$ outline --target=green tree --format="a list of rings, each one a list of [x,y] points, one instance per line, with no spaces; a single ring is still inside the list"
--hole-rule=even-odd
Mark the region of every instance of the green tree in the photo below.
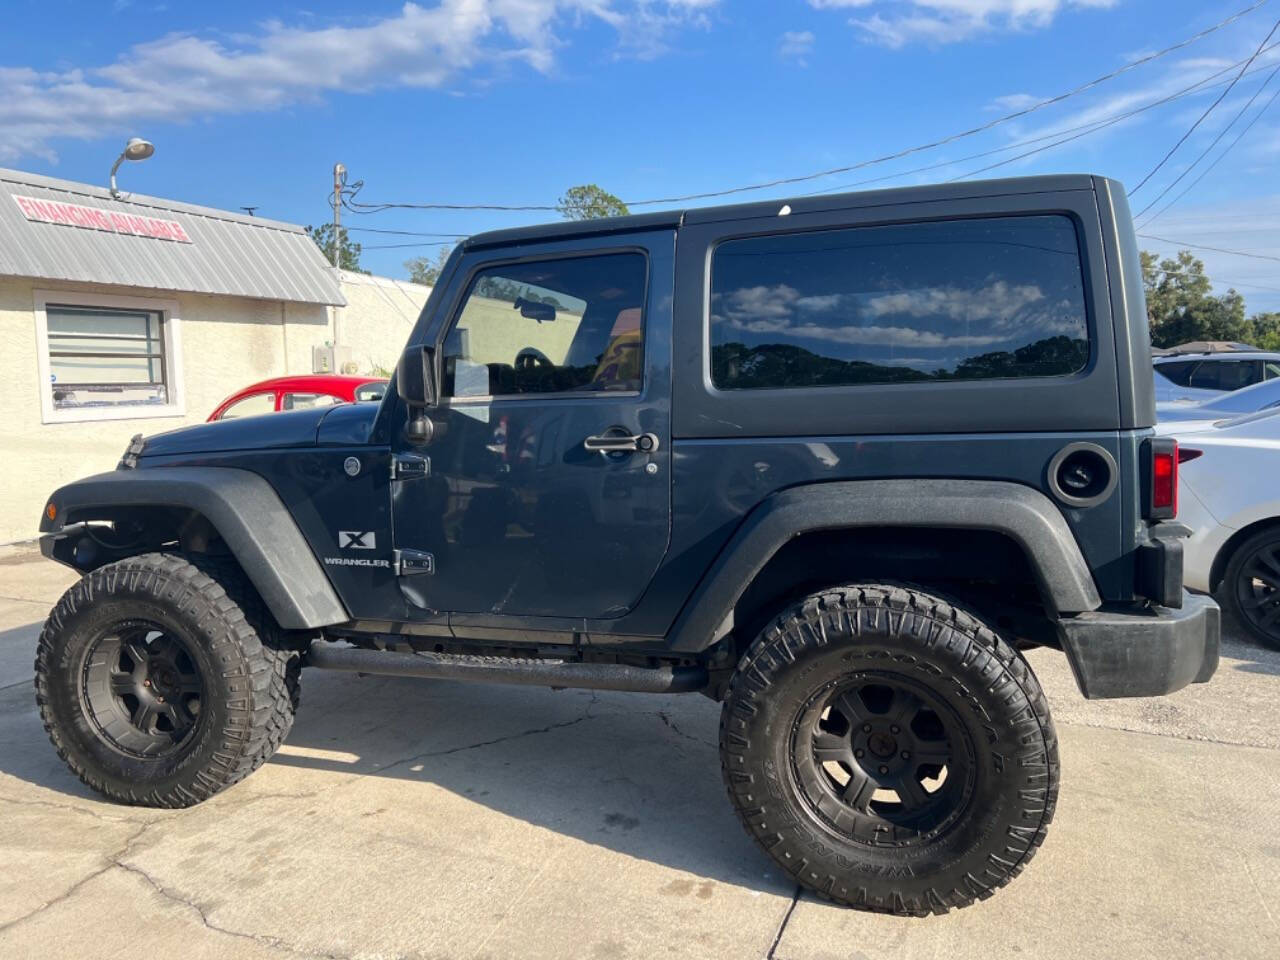
[[[1158,347],[1169,347],[1195,340],[1224,340],[1249,342],[1254,335],[1254,324],[1245,318],[1245,301],[1234,288],[1221,295],[1213,296],[1211,279],[1204,273],[1204,264],[1188,250],[1182,250],[1173,258],[1158,259],[1156,254],[1145,251],[1140,255],[1152,344]]]
[[[360,267],[361,244],[350,240],[345,228],[339,227],[338,234],[340,257],[339,265],[341,269],[352,272],[368,274],[370,272]],[[334,228],[330,222],[316,226],[306,226],[305,230],[307,234],[320,249],[327,262],[333,264],[334,244]]]
[[[1253,328],[1253,336],[1250,342],[1262,349],[1272,351],[1280,351],[1280,312],[1269,312],[1252,315],[1249,321]]]
[[[453,245],[448,245],[440,248],[434,258],[423,256],[415,257],[405,261],[403,265],[408,272],[410,282],[431,286],[437,283],[448,260],[453,250]]]
[[[568,188],[555,207],[566,220],[584,220],[626,215],[630,212],[627,206],[616,196],[594,184],[587,184]]]

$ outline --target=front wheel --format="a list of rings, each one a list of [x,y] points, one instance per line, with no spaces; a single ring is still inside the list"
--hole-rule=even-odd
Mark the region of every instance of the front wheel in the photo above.
[[[156,553],[129,558],[92,571],[65,593],[49,616],[38,642],[36,669],[37,701],[46,730],[60,756],[87,785],[116,800],[146,806],[177,807],[192,805],[237,782],[269,758],[291,728],[297,697],[298,655],[279,642],[275,625],[237,571],[216,567],[202,558]]]
[[[944,912],[988,896],[1018,874],[1042,841],[1056,805],[1059,771],[1056,736],[1042,690],[1023,658],[982,622],[937,597],[904,587],[862,584],[824,591],[787,608],[761,633],[739,663],[723,708],[720,739],[723,771],[731,797],[747,829],[779,865],[805,887],[840,903],[909,916]]]

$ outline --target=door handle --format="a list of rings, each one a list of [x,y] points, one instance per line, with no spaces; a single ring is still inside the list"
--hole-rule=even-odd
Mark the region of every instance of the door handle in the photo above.
[[[659,447],[659,438],[654,433],[644,433],[637,435],[607,435],[589,436],[583,441],[583,446],[587,451],[599,453],[606,456],[612,453],[655,452]]]

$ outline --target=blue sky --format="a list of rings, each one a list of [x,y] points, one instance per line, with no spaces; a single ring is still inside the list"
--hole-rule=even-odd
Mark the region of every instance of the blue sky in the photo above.
[[[590,181],[633,200],[711,191],[846,166],[962,131],[1073,88],[1207,28],[1254,0],[437,0],[289,5],[268,2],[177,3],[8,0],[0,48],[0,165],[101,184],[127,135],[146,136],[158,145],[155,157],[120,173],[123,188],[231,209],[254,204],[262,215],[306,224],[326,220],[332,164],[341,159],[365,200],[551,205],[567,186]],[[1137,110],[1220,72],[1192,93],[1054,148],[991,169],[982,177],[1070,171],[1102,172],[1135,187],[1221,92],[1280,17],[1280,3],[1270,2],[1195,43],[1049,107],[939,148],[857,171],[741,195],[733,199],[781,197],[893,175],[878,187],[959,177],[1052,141],[1010,145]],[[1195,187],[1142,233],[1280,259],[1279,103],[1266,112]],[[1196,179],[1280,88],[1277,75],[1231,129],[1222,132],[1280,63],[1280,46],[1258,56],[1245,76],[1133,199],[1135,212],[1152,200],[1222,133],[1218,147],[1150,212],[1154,213]],[[555,218],[540,212],[394,210],[344,219],[353,227],[454,234]],[[1253,310],[1280,309],[1280,261],[1199,250],[1220,290],[1235,284]],[[436,248],[371,248],[433,239],[358,231],[366,268],[403,276],[402,260]],[[1147,248],[1171,253],[1177,244],[1144,239]]]

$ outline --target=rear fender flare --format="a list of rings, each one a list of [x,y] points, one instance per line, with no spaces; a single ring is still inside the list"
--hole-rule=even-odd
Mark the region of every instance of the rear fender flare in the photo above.
[[[1046,495],[1028,486],[1010,482],[950,479],[844,481],[798,486],[772,494],[751,511],[705,575],[677,619],[668,638],[671,650],[694,653],[707,649],[724,636],[735,606],[751,582],[779,549],[795,536],[817,531],[866,527],[912,527],[984,530],[1000,533],[1014,541],[1030,559],[1040,591],[1054,616],[1095,610],[1102,604],[1092,574],[1063,515]]]

